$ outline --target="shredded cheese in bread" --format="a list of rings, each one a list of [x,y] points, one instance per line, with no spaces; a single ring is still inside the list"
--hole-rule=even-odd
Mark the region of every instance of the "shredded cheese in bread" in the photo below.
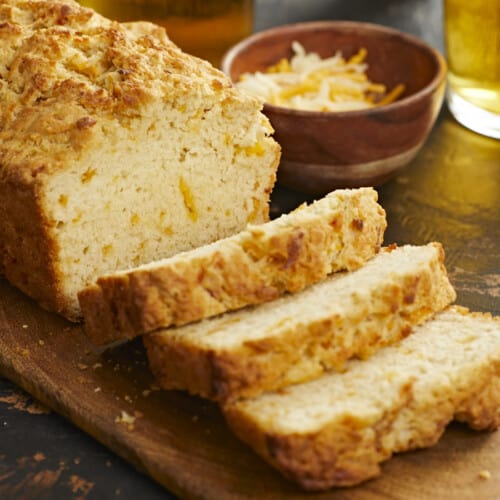
[[[371,82],[366,75],[367,65],[365,61],[368,52],[364,47],[347,60],[337,51],[334,56],[323,59],[316,53],[306,51],[299,42],[293,41],[292,48],[294,54],[290,60],[283,59],[263,72],[245,73],[240,77],[237,87],[247,92],[261,97],[268,103],[279,106],[297,109],[316,111],[344,111],[368,108],[388,104],[394,101],[403,93],[405,88],[403,84],[398,84],[389,92],[384,84]]]

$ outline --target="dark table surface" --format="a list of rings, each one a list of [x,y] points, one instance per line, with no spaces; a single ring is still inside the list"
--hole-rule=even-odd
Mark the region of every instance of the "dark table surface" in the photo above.
[[[418,157],[391,182],[379,188],[380,201],[389,215],[386,242],[422,244],[433,240],[442,241],[446,251],[446,264],[458,294],[457,302],[473,309],[500,314],[500,260],[498,250],[500,244],[500,142],[477,135],[459,126],[444,107],[432,134]],[[144,497],[148,499],[173,498],[170,494],[65,420],[42,406],[7,380],[0,378],[0,498],[83,498],[92,499]],[[257,2],[255,29],[260,30],[274,25],[297,21],[321,19],[350,19],[377,22],[416,34],[442,51],[442,12],[440,0],[279,0],[261,0]],[[289,210],[308,197],[278,188],[273,194],[272,209],[276,213]]]

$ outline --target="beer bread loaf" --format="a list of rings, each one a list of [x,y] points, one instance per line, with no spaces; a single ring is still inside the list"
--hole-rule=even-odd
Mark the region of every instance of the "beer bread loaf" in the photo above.
[[[377,194],[371,187],[355,190],[338,190],[308,206],[304,205],[291,213],[262,225],[253,225],[235,235],[208,245],[133,269],[99,277],[96,284],[84,289],[78,295],[84,318],[86,331],[95,344],[105,344],[121,338],[129,338],[158,328],[184,324],[245,306],[274,299],[286,292],[295,292],[335,271],[356,269],[380,250],[386,225],[385,213],[377,202]]]
[[[478,430],[494,430],[500,425],[500,320],[485,314],[471,314],[459,308],[450,308],[417,328],[414,333],[396,345],[381,350],[368,360],[348,362],[345,373],[330,373],[315,381],[294,386],[280,392],[268,393],[257,398],[237,401],[226,406],[224,412],[230,427],[261,456],[288,477],[310,491],[352,485],[380,474],[380,463],[390,458],[393,453],[430,446],[436,443],[448,423],[455,418]]]
[[[106,273],[139,265],[234,234],[248,224],[268,221],[268,203],[281,151],[271,136],[272,128],[261,111],[261,102],[234,89],[226,76],[206,62],[185,54],[168,39],[163,29],[145,22],[126,24],[112,22],[70,0],[2,0],[0,6],[0,271],[8,280],[46,307],[74,320],[81,315],[76,293]]]
[[[321,376],[323,372],[332,369],[341,370],[346,360],[352,357],[366,357],[385,345],[396,342],[410,333],[412,326],[421,322],[442,309],[455,299],[455,293],[447,278],[442,247],[435,242],[426,246],[406,246],[394,249],[385,249],[363,266],[355,271],[335,274],[323,281],[295,294],[286,296],[274,301],[180,327],[160,330],[144,337],[151,368],[162,389],[184,389],[196,394],[223,402],[241,397],[253,396],[267,390],[278,389],[292,384]]]

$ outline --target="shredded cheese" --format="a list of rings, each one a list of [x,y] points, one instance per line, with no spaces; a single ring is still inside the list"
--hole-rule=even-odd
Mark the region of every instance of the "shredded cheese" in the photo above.
[[[315,111],[344,111],[369,108],[388,104],[395,101],[405,90],[404,84],[397,84],[389,93],[383,84],[371,82],[366,75],[367,66],[365,62],[367,51],[364,47],[347,60],[338,51],[334,56],[323,59],[316,53],[312,52],[307,53],[301,44],[296,41],[291,44],[294,55],[290,60],[283,59],[263,72],[241,74],[237,87],[249,93],[259,96],[270,104],[290,108]]]

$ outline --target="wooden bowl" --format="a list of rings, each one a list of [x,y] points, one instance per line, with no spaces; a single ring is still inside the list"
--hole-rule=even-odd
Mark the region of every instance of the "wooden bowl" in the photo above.
[[[367,49],[368,78],[372,81],[385,84],[389,89],[400,83],[405,84],[405,92],[395,103],[359,111],[327,112],[302,111],[266,104],[264,110],[275,130],[275,139],[282,145],[282,157],[278,173],[278,182],[290,188],[314,194],[323,194],[339,187],[375,186],[384,183],[417,154],[433,126],[442,104],[445,87],[446,63],[438,51],[417,38],[390,28],[366,23],[337,21],[326,21],[286,25],[259,32],[242,41],[227,52],[222,61],[222,69],[235,83],[242,73],[263,70],[284,58],[292,57],[291,43],[297,39],[307,51],[314,51],[324,58],[340,50],[346,59],[363,47]]]

